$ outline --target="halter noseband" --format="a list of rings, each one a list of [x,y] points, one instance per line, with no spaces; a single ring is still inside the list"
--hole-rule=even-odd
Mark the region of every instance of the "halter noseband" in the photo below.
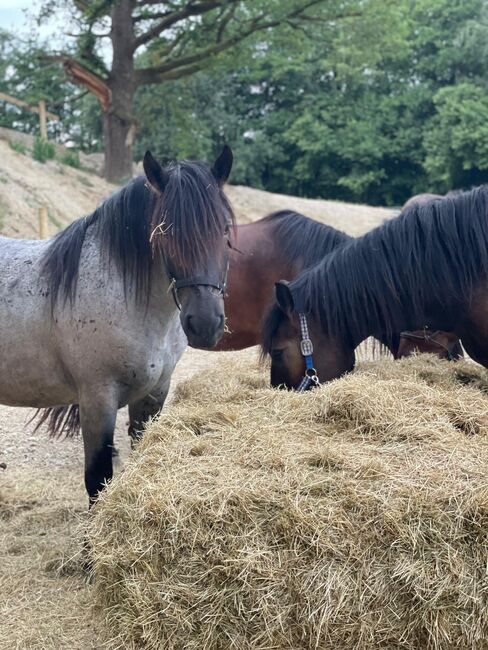
[[[314,386],[321,385],[316,371],[314,367],[313,354],[313,345],[309,336],[308,325],[305,313],[301,312],[298,312],[300,327],[300,347],[301,353],[304,358],[306,367],[305,373],[300,383],[296,389],[299,392],[303,392]]]
[[[223,282],[207,276],[201,275],[188,278],[184,278],[178,280],[170,275],[169,277],[170,283],[168,290],[172,292],[173,297],[175,304],[180,312],[182,308],[178,296],[178,290],[180,289],[198,286],[204,286],[216,289],[220,295],[224,296],[226,291],[229,266],[229,261],[228,259],[223,281]]]

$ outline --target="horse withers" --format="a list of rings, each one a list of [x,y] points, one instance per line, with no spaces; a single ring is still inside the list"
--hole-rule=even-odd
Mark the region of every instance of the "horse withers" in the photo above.
[[[382,339],[390,333],[419,330],[426,322],[434,329],[451,332],[460,338],[468,354],[476,361],[488,368],[488,296],[486,289],[488,274],[488,189],[483,187],[468,192],[419,205],[414,205],[395,218],[326,256],[321,263],[304,272],[291,283],[281,282],[276,286],[276,302],[269,314],[263,329],[263,350],[272,358],[272,383],[293,388],[309,386],[336,378],[353,368],[355,361],[354,348],[370,335]]]
[[[112,473],[112,450],[116,410],[128,404],[131,436],[138,437],[146,421],[160,410],[168,392],[172,372],[187,343],[185,335],[194,346],[207,348],[215,344],[223,332],[224,316],[223,295],[228,262],[229,241],[235,217],[222,188],[232,166],[232,152],[226,147],[211,168],[201,162],[182,161],[163,168],[148,152],[143,160],[146,177],[136,178],[101,204],[93,213],[74,222],[50,241],[28,241],[0,238],[0,326],[1,356],[0,403],[49,409],[42,414],[54,433],[68,433],[81,424],[85,458],[85,483],[91,504]]]

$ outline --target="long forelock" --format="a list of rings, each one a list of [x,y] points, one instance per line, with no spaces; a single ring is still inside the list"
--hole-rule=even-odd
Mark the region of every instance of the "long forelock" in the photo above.
[[[261,330],[261,360],[263,360],[271,353],[273,345],[273,340],[281,324],[286,317],[279,305],[275,303],[269,308],[264,317]]]
[[[183,272],[188,274],[197,273],[207,266],[207,261],[219,245],[227,227],[235,224],[235,218],[230,203],[207,166],[199,162],[185,161],[168,167],[169,180],[162,195],[159,200],[153,216],[153,233],[152,237],[154,249],[162,252],[166,260]]]

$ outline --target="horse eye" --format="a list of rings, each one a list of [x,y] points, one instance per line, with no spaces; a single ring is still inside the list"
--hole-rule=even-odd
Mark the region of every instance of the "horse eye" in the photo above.
[[[282,349],[273,349],[275,350],[271,350],[270,355],[272,358],[273,359],[280,359],[283,354],[284,350]]]

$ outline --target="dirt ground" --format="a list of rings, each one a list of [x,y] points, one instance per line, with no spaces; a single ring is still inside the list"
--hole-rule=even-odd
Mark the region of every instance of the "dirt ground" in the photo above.
[[[51,440],[42,429],[36,433],[28,423],[32,410],[0,406],[0,464],[5,463],[6,469],[0,469],[0,615],[1,624],[0,650],[28,649],[33,650],[85,650],[102,648],[101,635],[90,609],[90,588],[81,564],[83,522],[86,516],[86,497],[83,484],[82,444],[80,439]],[[76,218],[91,211],[114,187],[92,174],[52,161],[43,165],[12,149],[8,142],[0,139],[0,234],[19,238],[36,238],[38,231],[38,207],[46,203],[49,213],[49,234],[52,235]],[[253,221],[273,210],[291,208],[354,234],[360,234],[395,214],[391,210],[327,201],[301,199],[230,185],[228,192],[240,222]],[[174,373],[173,385],[214,363],[217,353],[187,350]],[[120,451],[120,466],[129,452],[126,424],[127,414],[122,410],[117,421],[116,444]],[[258,353],[252,349],[241,353],[219,353],[241,355],[244,360]]]

